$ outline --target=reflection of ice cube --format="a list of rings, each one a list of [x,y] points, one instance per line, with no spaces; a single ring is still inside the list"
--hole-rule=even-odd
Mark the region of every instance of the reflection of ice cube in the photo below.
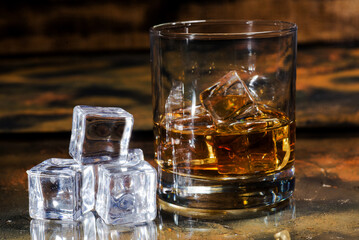
[[[200,95],[200,99],[203,106],[206,108],[217,123],[228,121],[232,119],[236,118],[246,112],[251,107],[254,105],[254,100],[249,91],[245,83],[241,80],[236,71],[231,71],[221,78],[217,83],[203,91]]]
[[[183,108],[184,104],[184,86],[183,82],[175,80],[172,83],[172,87],[166,101],[165,106],[165,111],[166,113],[170,113],[176,110]]]
[[[93,213],[89,212],[82,217],[80,221],[67,221],[51,220],[47,220],[35,219],[31,220],[30,227],[31,238],[34,240],[62,239],[85,240],[96,240],[96,228],[95,217]]]
[[[83,166],[79,165],[72,159],[65,159],[53,158],[45,161],[27,171],[29,182],[29,213],[32,218],[41,219],[59,219],[76,220],[80,218],[82,214],[92,210],[94,206],[94,172],[92,166]]]
[[[156,216],[156,170],[147,162],[143,160],[139,163],[137,165],[125,167],[117,164],[108,164],[100,165],[98,170],[99,172],[98,188],[96,206],[96,211],[107,224],[134,224],[153,220]]]
[[[153,221],[148,222],[140,225],[130,225],[124,226],[108,225],[99,217],[96,222],[98,235],[100,239],[105,240],[118,240],[133,239],[150,240],[157,239],[157,235],[156,226]]]
[[[121,156],[126,156],[129,142],[133,125],[133,116],[121,108],[107,107],[75,106],[73,113],[73,119],[72,132],[69,150],[69,154],[78,162],[82,164],[91,164],[99,162],[105,162],[119,160]]]

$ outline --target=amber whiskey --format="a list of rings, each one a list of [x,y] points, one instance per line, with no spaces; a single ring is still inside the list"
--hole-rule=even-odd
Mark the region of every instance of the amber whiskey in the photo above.
[[[184,175],[189,175],[201,178],[225,178],[239,176],[248,176],[258,174],[266,174],[281,170],[292,166],[294,159],[295,127],[293,122],[290,122],[288,118],[279,112],[270,110],[266,110],[264,115],[252,117],[249,119],[235,123],[219,125],[214,125],[208,113],[200,110],[194,115],[185,110],[180,110],[163,116],[161,121],[155,124],[156,138],[156,158],[163,171]]]

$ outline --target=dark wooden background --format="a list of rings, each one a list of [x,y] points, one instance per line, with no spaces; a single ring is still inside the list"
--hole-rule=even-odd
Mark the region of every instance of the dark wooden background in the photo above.
[[[275,19],[295,22],[298,26],[297,116],[298,127],[305,128],[326,127],[359,128],[359,0],[227,0],[223,1],[205,0],[175,0],[171,1],[157,0],[147,1],[143,0],[123,1],[106,0],[102,1],[86,0],[73,1],[67,0],[14,0],[0,2],[0,132],[67,132],[71,130],[72,108],[78,104],[121,107],[135,115],[135,129],[148,130],[152,128],[151,86],[149,59],[149,43],[148,30],[151,25],[172,21],[202,19]]]

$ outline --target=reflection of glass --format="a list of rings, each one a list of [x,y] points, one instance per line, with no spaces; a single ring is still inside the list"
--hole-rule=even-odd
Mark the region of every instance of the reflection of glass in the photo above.
[[[31,236],[33,240],[69,239],[76,240],[84,239],[87,240],[96,240],[96,226],[94,213],[90,212],[85,214],[81,220],[82,221],[71,221],[49,220],[45,220],[35,219],[31,220],[30,227]]]
[[[290,229],[291,225],[294,221],[296,217],[295,201],[292,198],[282,209],[267,209],[267,211],[254,212],[248,217],[235,221],[202,220],[179,215],[173,212],[163,211],[160,207],[158,217],[158,231],[159,239],[218,239],[247,239],[273,239],[274,232],[278,233],[283,231],[283,229]],[[283,233],[277,235],[283,236]]]
[[[273,206],[289,198],[294,190],[295,99],[296,25],[290,23],[275,21],[197,21],[163,24],[151,28],[151,50],[154,120],[154,127],[156,138],[155,158],[159,166],[159,201],[164,209],[174,211],[184,215],[202,217],[234,217],[240,215],[243,209]]]
[[[149,240],[153,240],[157,239],[157,231],[155,223],[153,221],[134,226],[130,225],[108,225],[99,217],[96,221],[98,237],[102,240],[121,240],[134,239]]]
[[[296,218],[296,206],[295,201],[294,199],[290,199],[287,205],[281,209],[278,209],[273,211],[269,211],[266,213],[264,217],[262,217],[263,221],[266,225],[269,228],[286,225],[287,224],[291,221],[295,220]]]

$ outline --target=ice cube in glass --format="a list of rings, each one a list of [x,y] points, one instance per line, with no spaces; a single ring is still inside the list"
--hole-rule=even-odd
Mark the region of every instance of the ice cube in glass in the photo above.
[[[99,178],[96,206],[96,210],[100,217],[104,220],[106,224],[136,224],[153,220],[156,216],[156,178],[157,174],[155,169],[146,161],[142,161],[136,165],[130,166],[124,166],[117,164],[106,164],[100,165],[98,170]]]
[[[230,71],[216,82],[215,84],[200,93],[200,99],[202,104],[209,112],[213,118],[215,122],[229,121],[234,118],[236,118],[240,115],[248,110],[248,108],[254,105],[254,99],[251,95],[249,90],[245,83],[238,75],[236,71]]]
[[[125,162],[134,121],[132,115],[123,109],[114,107],[97,107],[80,105],[75,107],[73,111],[73,118],[71,139],[69,149],[69,154],[78,162],[82,164],[90,164],[115,161]]]
[[[54,219],[77,220],[84,214],[94,208],[95,201],[94,188],[94,175],[93,166],[82,166],[72,159],[51,158],[35,166],[27,171],[28,177],[29,201],[29,213],[31,218],[40,219]]]
[[[184,83],[180,81],[176,80],[173,80],[172,83],[172,87],[166,100],[165,107],[165,112],[167,113],[171,113],[179,109],[182,109],[184,106]]]

